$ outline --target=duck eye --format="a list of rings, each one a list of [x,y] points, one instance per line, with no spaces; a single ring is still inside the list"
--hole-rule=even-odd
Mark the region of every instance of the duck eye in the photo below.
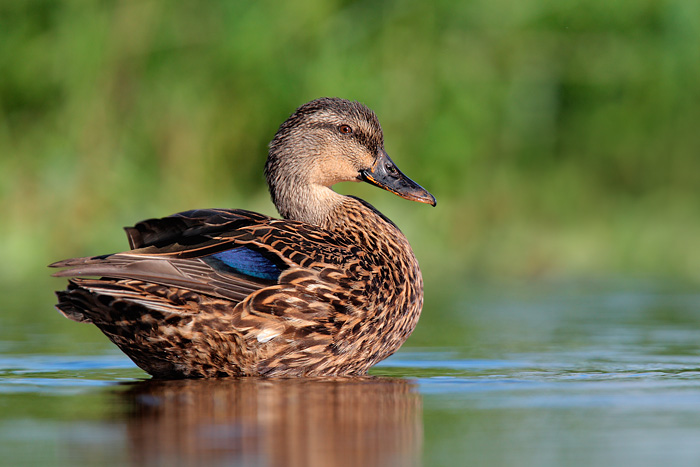
[[[339,131],[344,134],[352,134],[353,132],[352,128],[348,125],[343,124],[345,125],[339,125]]]

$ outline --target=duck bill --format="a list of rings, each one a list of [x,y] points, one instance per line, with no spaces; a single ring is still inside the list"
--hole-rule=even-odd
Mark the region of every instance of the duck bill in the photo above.
[[[361,180],[391,192],[405,199],[428,204],[435,206],[436,202],[435,198],[426,190],[401,172],[396,166],[385,151],[381,150],[377,159],[371,169],[361,171],[359,178]]]

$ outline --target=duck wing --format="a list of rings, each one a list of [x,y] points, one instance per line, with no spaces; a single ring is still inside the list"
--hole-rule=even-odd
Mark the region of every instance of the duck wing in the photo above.
[[[122,253],[93,257],[75,258],[53,263],[50,267],[67,268],[54,274],[55,277],[75,277],[96,276],[120,279],[130,279],[183,289],[229,300],[235,305],[257,291],[279,283],[280,276],[287,268],[320,269],[327,266],[337,266],[352,248],[333,236],[311,225],[299,222],[275,219],[249,211],[213,209],[188,211],[160,219],[148,219],[125,229],[132,249]]]
[[[208,209],[199,209],[179,213],[163,218],[150,219],[139,222],[134,227],[125,227],[131,249],[138,249],[150,246],[166,249],[170,245],[177,243],[181,245],[204,243],[208,240],[214,240],[245,227],[254,227],[266,224],[273,219],[268,216],[244,210]]]

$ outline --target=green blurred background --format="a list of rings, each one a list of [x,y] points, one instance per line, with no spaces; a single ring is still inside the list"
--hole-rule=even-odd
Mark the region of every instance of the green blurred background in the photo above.
[[[365,185],[347,184],[337,190],[363,196],[396,222],[406,232],[422,264],[427,285],[479,281],[595,277],[641,277],[700,282],[700,3],[696,0],[641,0],[633,2],[544,0],[394,1],[240,1],[176,2],[155,0],[93,1],[24,0],[0,3],[0,278],[8,300],[51,302],[51,289],[63,283],[47,279],[46,264],[62,258],[119,251],[127,246],[121,227],[141,220],[199,207],[245,208],[274,215],[262,174],[267,144],[280,124],[298,105],[319,96],[338,96],[361,101],[375,110],[384,126],[387,150],[403,171],[430,190],[439,199],[437,208],[411,203]]]

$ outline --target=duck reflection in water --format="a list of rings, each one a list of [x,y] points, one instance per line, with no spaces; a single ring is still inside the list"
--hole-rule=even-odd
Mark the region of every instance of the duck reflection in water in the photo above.
[[[364,466],[419,465],[422,448],[422,403],[415,384],[405,379],[368,377],[317,379],[268,379],[258,378],[160,381],[156,380],[134,383],[123,393],[128,405],[128,435],[134,464],[173,464],[304,466],[360,465]]]

